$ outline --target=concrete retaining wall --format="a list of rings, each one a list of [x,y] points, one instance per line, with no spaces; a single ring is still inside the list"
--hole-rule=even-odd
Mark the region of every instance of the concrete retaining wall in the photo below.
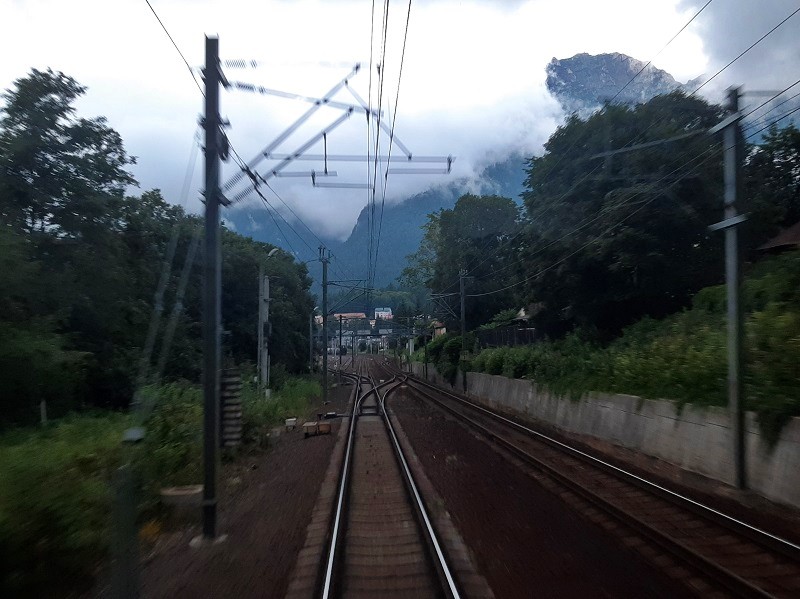
[[[556,397],[539,389],[530,381],[470,372],[467,376],[467,395],[489,407],[533,421],[541,421],[564,431],[591,436],[662,459],[681,467],[729,484],[733,481],[732,448],[728,413],[724,408],[703,408],[687,405],[679,414],[675,403],[665,400],[648,400],[629,395],[593,393],[578,401]],[[800,418],[795,418],[784,428],[777,444],[772,449],[762,438],[753,412],[746,413],[746,434],[748,481],[752,490],[772,500],[800,508]],[[447,388],[452,388],[436,371],[432,365],[428,365],[428,381]],[[416,375],[423,377],[423,365],[415,362],[413,369]],[[460,375],[456,388],[460,390]]]

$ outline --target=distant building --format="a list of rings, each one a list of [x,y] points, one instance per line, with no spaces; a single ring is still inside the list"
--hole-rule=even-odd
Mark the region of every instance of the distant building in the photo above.
[[[374,314],[376,319],[389,320],[393,320],[393,315],[391,307],[385,307],[383,308],[375,308]]]
[[[337,313],[333,315],[334,320],[338,322],[341,316],[342,324],[347,325],[351,322],[357,322],[361,321],[366,320],[366,314],[362,312],[357,313]]]
[[[446,334],[447,330],[443,322],[438,321],[434,321],[431,325],[433,329],[434,333],[433,332],[433,337],[437,337]]]
[[[757,249],[766,253],[778,253],[800,247],[800,221],[786,229],[776,236]]]

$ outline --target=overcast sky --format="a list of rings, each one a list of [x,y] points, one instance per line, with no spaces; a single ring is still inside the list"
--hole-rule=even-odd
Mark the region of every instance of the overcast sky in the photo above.
[[[396,135],[417,155],[452,155],[457,157],[451,177],[467,175],[513,151],[536,154],[564,116],[544,87],[546,63],[554,57],[566,58],[578,53],[622,52],[644,61],[652,58],[706,0],[593,0],[463,1],[413,0],[396,117]],[[132,171],[144,189],[161,188],[168,199],[178,204],[203,100],[186,67],[143,0],[0,0],[1,38],[0,85],[4,90],[33,67],[59,69],[90,88],[78,108],[83,116],[105,115],[139,161]],[[377,71],[373,70],[370,87],[370,53],[377,65],[381,51],[382,2],[377,1],[371,53],[372,1],[150,0],[192,67],[202,65],[205,34],[219,35],[222,59],[258,60],[259,68],[227,70],[228,78],[289,92],[319,97],[344,77],[358,61],[364,66],[350,84],[362,97],[378,100]],[[716,71],[799,6],[797,0],[715,0],[653,63],[682,81]],[[781,89],[800,77],[800,17],[796,16],[708,87],[712,97],[733,83],[750,89]],[[245,161],[253,157],[310,106],[296,101],[230,90],[222,95],[222,115],[231,121],[230,139]],[[310,180],[281,178],[272,186],[320,234],[347,236],[367,198],[367,190],[336,190],[312,188]],[[389,8],[382,104],[387,118],[394,116],[399,67],[408,2],[393,0]],[[369,135],[364,117],[355,115],[328,136],[329,152],[366,154]],[[386,199],[392,202],[447,180],[442,175],[390,175]],[[342,113],[326,107],[276,150],[292,152]],[[335,166],[341,182],[367,182],[367,164]],[[202,158],[198,158],[188,206],[196,211]],[[299,163],[286,170],[320,169],[320,164]],[[353,97],[344,89],[334,99],[353,104]],[[224,180],[236,171],[233,163],[223,165]],[[254,219],[268,217],[254,209]]]

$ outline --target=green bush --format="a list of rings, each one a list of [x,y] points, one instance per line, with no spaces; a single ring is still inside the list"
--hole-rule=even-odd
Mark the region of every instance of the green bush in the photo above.
[[[68,416],[43,429],[17,429],[6,431],[0,438],[0,596],[62,596],[71,592],[82,593],[88,590],[109,547],[112,474],[123,461],[122,434],[134,421],[130,416],[119,414]],[[153,401],[153,409],[145,424],[146,432],[144,443],[133,455],[143,486],[139,514],[150,513],[163,486],[199,483],[202,479],[202,423],[203,417],[201,389],[187,383],[172,383],[158,388],[144,389],[144,401]],[[259,398],[253,384],[245,384],[243,392],[243,415],[246,439],[255,439],[288,416],[301,416],[309,409],[310,399],[320,395],[319,383],[306,379],[288,378],[270,400]]]
[[[800,415],[800,391],[798,387],[798,365],[800,361],[800,313],[787,311],[777,303],[772,303],[749,319],[747,328],[748,356],[746,374],[746,396],[749,407],[757,411],[761,427],[771,442],[776,441],[782,427],[794,416]]]
[[[147,388],[144,393],[154,400],[154,409],[145,424],[146,432],[143,451],[138,452],[139,467],[147,493],[150,498],[155,498],[161,487],[201,483],[202,479],[203,412],[202,389],[187,382],[176,382],[163,385],[157,389]]]
[[[477,371],[517,378],[528,377],[557,395],[577,398],[591,390],[633,394],[648,398],[669,399],[684,404],[724,406],[727,402],[727,369],[725,316],[719,310],[719,294],[717,288],[710,288],[698,294],[693,309],[659,320],[645,319],[625,329],[621,336],[604,348],[585,340],[578,334],[571,334],[561,340],[524,347],[485,349],[471,364]],[[761,429],[769,442],[776,441],[782,427],[794,416],[800,415],[800,387],[797,376],[797,365],[800,361],[800,313],[790,292],[772,286],[770,293],[760,293],[759,297],[783,297],[787,302],[771,302],[746,317],[745,386],[746,408],[756,412]]]
[[[263,444],[267,434],[271,428],[282,423],[288,417],[302,417],[308,410],[313,400],[321,396],[321,387],[317,381],[306,378],[293,377],[286,380],[280,389],[271,393],[271,397],[267,399],[260,394],[256,385],[248,382],[243,385],[242,396],[243,424],[243,433],[245,442],[255,442]]]
[[[43,430],[18,430],[4,435],[0,443],[0,594],[7,597],[66,594],[66,589],[87,590],[90,586],[99,562],[107,552],[111,501],[109,482],[121,458],[120,436],[130,421],[126,416],[113,414],[101,416],[71,416]]]

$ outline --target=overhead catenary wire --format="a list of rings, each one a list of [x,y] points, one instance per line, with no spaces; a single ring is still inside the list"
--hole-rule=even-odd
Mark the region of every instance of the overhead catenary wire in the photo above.
[[[272,220],[278,232],[289,247],[290,251],[296,256],[300,255],[294,248],[280,225],[275,217],[276,215],[289,229],[308,249],[312,256],[316,255],[316,250],[312,248],[305,238],[301,235],[298,232],[261,192],[259,188],[259,184],[265,184],[272,192],[294,216],[316,239],[322,246],[326,245],[317,237],[306,223],[300,218],[274,189],[256,173],[247,168],[241,158],[237,156],[240,165],[251,179],[253,189],[259,197],[263,206]],[[344,274],[338,263],[333,265],[340,275]],[[315,261],[315,257],[308,261]]]
[[[375,257],[374,253],[375,243],[375,234],[376,226],[375,222],[377,179],[379,161],[380,141],[381,128],[378,126],[375,131],[374,155],[373,162],[372,185],[370,197],[371,226],[370,235],[370,255],[368,277],[369,286],[372,287],[374,282],[375,268]],[[383,92],[385,77],[385,61],[388,32],[389,1],[385,0],[384,5],[383,15],[381,51],[381,57],[380,62],[377,66],[378,74],[378,109],[382,111],[383,105]]]
[[[608,102],[611,103],[645,70],[651,65],[653,61],[697,18],[713,0],[708,0],[680,29],[649,61],[636,73],[631,78]]]
[[[394,139],[394,134],[398,108],[400,90],[404,61],[410,17],[411,5],[411,0],[408,0],[407,15],[405,26],[401,55],[396,93],[395,104],[392,116],[392,123],[389,138],[389,145],[387,154],[386,167],[382,192],[381,210],[375,251],[375,257],[376,269],[379,252],[382,229],[382,224],[386,195],[386,190],[388,186],[389,164],[391,160],[391,156]]]
[[[773,33],[796,14],[800,12],[800,8],[795,9],[795,10],[748,47],[703,83],[689,95],[693,95],[740,59]]]
[[[774,26],[746,49],[739,54],[697,88],[687,95],[690,97],[696,93],[712,80],[740,59],[775,31],[798,12],[800,12],[800,8],[798,8]],[[758,110],[771,102],[790,89],[800,84],[800,79],[774,95],[756,107],[744,114],[742,118],[746,118]],[[664,122],[665,118],[651,124],[635,138],[614,152],[619,152],[629,150],[634,143],[640,139],[657,124]],[[570,146],[559,158],[556,162],[545,175],[546,176],[553,172],[567,153],[578,143],[579,138],[576,138]],[[670,41],[670,42],[691,23],[710,2],[709,0],[689,21]],[[450,289],[459,282],[456,280],[444,290]],[[789,101],[799,94],[796,94],[778,105],[779,106]],[[491,256],[487,256],[479,263],[482,264],[488,260]],[[768,126],[760,128],[760,132],[768,128]],[[787,117],[794,113],[793,111],[786,115]],[[581,180],[582,181],[588,177],[585,175]],[[614,96],[616,98],[622,90]],[[678,139],[683,136],[679,136],[674,139]],[[630,84],[633,79],[623,88]],[[597,155],[599,158],[602,154]],[[683,134],[687,136],[691,134]],[[658,142],[650,142],[654,144]]]
[[[321,245],[327,247],[327,244],[321,240],[305,222],[270,184],[262,179],[262,182],[288,210],[294,217],[315,239]],[[340,276],[352,276],[347,268],[339,262],[335,253],[330,255],[331,264]],[[301,235],[292,227],[293,232],[302,240],[307,247],[310,247]],[[282,219],[290,226],[288,222],[281,216]],[[312,253],[315,251],[311,248]]]
[[[159,16],[151,4],[149,0],[145,0],[146,3],[176,50],[180,56],[187,68],[194,81],[202,95],[205,97],[205,93],[196,76],[194,70],[190,65]]]
[[[369,110],[372,110],[373,71],[374,63],[374,44],[375,0],[372,0],[371,8],[370,49],[368,94],[367,105]],[[371,270],[372,260],[373,227],[372,223],[371,196],[369,189],[367,192],[367,223],[369,239],[368,248],[367,275]],[[370,182],[371,162],[370,158],[371,154],[372,132],[371,134],[372,122],[368,115],[367,126],[367,138],[366,148],[367,160],[366,179],[368,187]]]
[[[628,81],[610,100],[609,104],[619,96],[652,62],[699,16],[713,0],[708,0],[667,42],[641,69],[631,77]],[[544,176],[547,176],[556,170],[563,159],[578,143],[583,138],[577,137],[567,149],[549,169]],[[597,171],[603,165],[599,165],[583,176],[576,186],[585,180],[593,173]],[[492,255],[487,255],[475,266],[470,265],[466,268],[470,270],[486,262]],[[459,283],[457,278],[455,281],[445,288],[445,290],[450,289]],[[512,241],[524,231],[520,230],[517,234],[512,237],[509,242]],[[499,250],[500,246],[495,249],[495,253]],[[628,145],[630,145],[636,140],[632,140]],[[569,191],[562,196],[564,197],[570,192]],[[640,136],[647,132],[648,128]],[[543,214],[536,216],[540,218]],[[533,221],[533,216],[529,220]]]
[[[535,273],[516,282],[491,291],[474,294],[468,294],[467,297],[482,297],[502,292],[537,278],[569,259],[616,228],[659,198],[661,193],[644,202],[636,209],[567,255]],[[638,192],[631,197],[638,196],[653,190],[659,189],[659,185],[669,177],[680,171],[690,164],[708,154],[700,163],[693,166],[694,170],[723,150],[720,148],[710,148],[669,173],[651,185],[649,190]],[[748,136],[744,140],[749,140],[781,120],[800,110],[799,106]],[[668,187],[672,186],[693,172],[689,171],[683,175],[675,179]],[[562,239],[577,231],[577,229],[563,236]]]

